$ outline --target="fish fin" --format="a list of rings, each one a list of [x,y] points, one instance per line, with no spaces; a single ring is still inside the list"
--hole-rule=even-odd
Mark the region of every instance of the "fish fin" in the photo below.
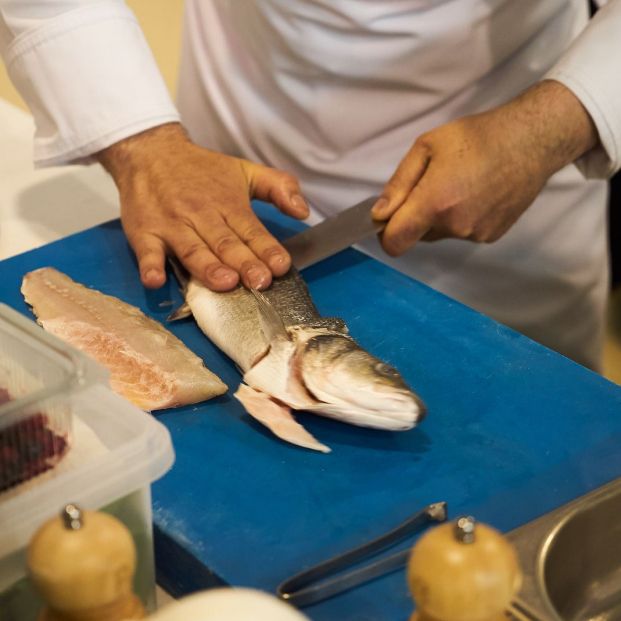
[[[176,278],[179,283],[182,292],[184,296],[191,277],[185,268],[177,258],[173,256],[168,256],[167,259],[172,268]],[[172,322],[192,316],[192,312],[186,301],[180,306],[169,314],[166,319],[168,322]]]
[[[283,338],[289,340],[290,338],[283,321],[281,317],[266,297],[259,291],[255,289],[250,289],[256,301],[259,310],[261,327],[268,343],[279,338]]]
[[[182,292],[186,293],[185,292],[186,289],[191,277],[189,273],[178,259],[174,256],[168,255],[167,259],[180,286]]]
[[[312,328],[324,328],[341,334],[348,335],[349,331],[347,325],[341,318],[337,317],[321,317],[320,319],[312,323]]]
[[[242,383],[234,394],[251,416],[264,425],[280,438],[295,445],[326,453],[331,452],[330,448],[320,443],[301,425],[294,419],[288,406],[276,401],[265,393],[256,390],[247,385]]]
[[[236,370],[237,370],[239,374],[243,377],[244,375],[244,371],[240,365],[234,362]],[[265,355],[265,353],[261,354],[264,355]]]
[[[185,301],[183,304],[169,314],[166,319],[168,322],[172,322],[192,316],[192,312],[190,306]]]

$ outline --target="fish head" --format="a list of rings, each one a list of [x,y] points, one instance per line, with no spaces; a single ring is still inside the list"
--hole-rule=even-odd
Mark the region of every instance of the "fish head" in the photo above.
[[[299,373],[306,389],[315,399],[329,406],[329,410],[334,414],[346,415],[353,424],[396,430],[409,429],[422,420],[426,411],[423,402],[409,387],[395,368],[373,356],[362,348],[349,336],[331,331],[316,331],[300,336],[304,342],[302,351],[298,358]]]

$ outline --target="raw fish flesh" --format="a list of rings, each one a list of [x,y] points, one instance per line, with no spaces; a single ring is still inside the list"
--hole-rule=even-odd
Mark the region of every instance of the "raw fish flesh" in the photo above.
[[[93,357],[110,371],[110,384],[113,390],[144,410],[153,410],[195,403],[223,394],[228,388],[217,376],[207,369],[200,358],[193,353],[176,337],[157,322],[145,316],[139,309],[116,298],[85,287],[53,268],[45,267],[26,274],[23,279],[21,290],[27,303],[31,305],[39,324],[48,331]]]

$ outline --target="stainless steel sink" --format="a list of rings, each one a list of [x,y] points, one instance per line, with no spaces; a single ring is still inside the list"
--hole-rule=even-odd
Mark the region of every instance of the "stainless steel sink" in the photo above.
[[[516,617],[555,621],[580,621],[584,620],[621,621],[621,479],[618,479],[509,533],[508,537],[517,548],[524,577],[523,587],[511,610]]]

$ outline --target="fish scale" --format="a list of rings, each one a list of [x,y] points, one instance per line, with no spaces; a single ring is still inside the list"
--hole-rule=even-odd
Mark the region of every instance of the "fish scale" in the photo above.
[[[305,282],[294,268],[285,275],[275,279],[270,287],[262,293],[281,318],[285,326],[308,325],[314,325],[321,322],[321,317],[311,297]]]

